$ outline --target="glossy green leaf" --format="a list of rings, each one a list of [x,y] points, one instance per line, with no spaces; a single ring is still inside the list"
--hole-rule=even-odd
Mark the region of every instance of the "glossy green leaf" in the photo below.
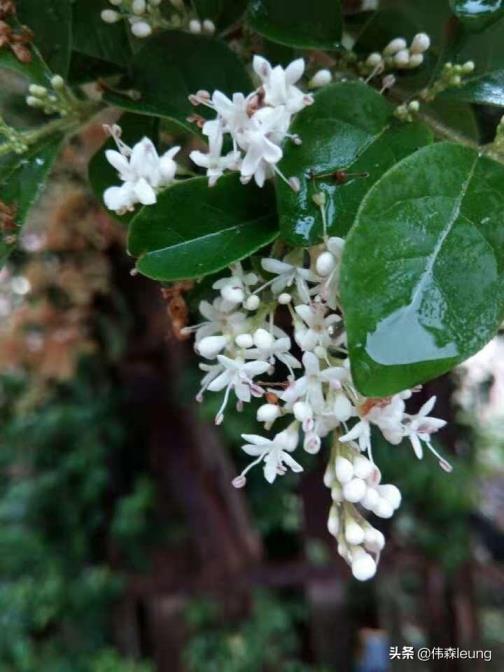
[[[107,160],[105,154],[106,149],[117,149],[113,139],[109,138],[92,158],[89,164],[88,175],[91,186],[99,202],[103,204],[103,193],[108,187],[121,184],[116,170]],[[125,113],[118,122],[122,130],[122,140],[131,147],[145,136],[149,137],[157,146],[159,119],[142,115]],[[130,222],[136,213],[129,213],[120,216],[113,212],[108,213],[113,217],[124,223]]]
[[[495,334],[504,316],[504,167],[466,147],[447,143],[439,143],[424,148],[393,167],[377,182],[364,199],[346,243],[341,269],[341,289],[353,375],[359,390],[367,396],[384,396],[418,384],[445,372],[477,351]]]
[[[34,43],[52,72],[59,74],[65,78],[68,71],[72,44],[72,0],[52,0],[46,2],[39,0],[17,0],[16,5],[18,19],[23,24],[27,25],[34,33]]]
[[[34,205],[44,189],[45,182],[57,156],[62,140],[61,135],[54,135],[33,145],[26,153],[19,155],[13,153],[3,156],[0,160],[0,199],[3,203],[14,207],[14,221],[16,227],[14,231],[7,230],[0,241],[0,262],[3,263],[16,244],[5,241],[5,236],[13,233],[17,235],[22,227],[30,209]]]
[[[47,67],[37,52],[32,49],[32,60],[27,63],[23,63],[18,60],[11,51],[4,48],[0,50],[0,69],[6,69],[15,72],[23,77],[33,83],[45,85],[50,81],[51,74]]]
[[[363,196],[384,172],[402,158],[431,141],[431,132],[420,123],[403,124],[392,117],[393,108],[378,92],[363,83],[355,81],[336,84],[325,88],[315,96],[315,103],[301,112],[290,129],[301,137],[302,145],[295,145],[288,140],[280,167],[286,177],[296,176],[300,181],[300,190],[297,194],[285,182],[277,181],[277,196],[282,238],[295,245],[310,245],[321,239],[323,232],[322,219],[319,207],[313,202],[313,196],[321,190],[326,196],[327,233],[344,236],[350,227]],[[341,185],[336,180],[333,173],[338,170],[353,174]]]
[[[250,91],[252,85],[240,60],[225,44],[208,37],[194,35],[177,31],[169,31],[148,39],[146,43],[133,59],[129,75],[118,86],[118,91],[126,91],[130,94],[109,91],[105,97],[109,102],[130,111],[170,118],[188,130],[194,131],[194,125],[187,123],[187,117],[195,112],[188,99],[188,95],[202,89],[211,90],[218,89],[228,94],[238,91]],[[198,107],[196,111],[200,114],[205,114],[205,109]]]
[[[107,24],[102,20],[100,15],[102,10],[107,7],[107,3],[102,0],[75,0],[73,12],[74,49],[82,54],[99,59],[106,62],[113,63],[126,68],[131,56],[131,51],[128,39],[126,24],[122,21],[114,24]]]
[[[504,4],[502,0],[450,0],[450,5],[455,15],[471,30],[480,30],[500,19],[504,16]]]
[[[249,0],[248,22],[254,30],[271,40],[279,43],[301,48],[335,49],[339,47],[342,29],[341,10],[340,0]]]
[[[466,80],[464,84],[459,88],[447,90],[443,98],[500,107],[504,107],[504,69],[497,71],[482,75]]]
[[[210,19],[219,27],[225,27],[235,22],[244,14],[248,0],[193,0],[193,4],[200,20]]]
[[[156,280],[167,281],[198,277],[221,270],[231,263],[246,257],[274,240],[278,236],[273,191],[268,185],[261,190],[252,185],[243,186],[236,175],[229,175],[220,179],[215,187],[209,189],[207,179],[202,176],[177,183],[160,194],[156,205],[144,208],[131,222],[128,245],[130,254],[138,257],[137,268],[143,274]]]

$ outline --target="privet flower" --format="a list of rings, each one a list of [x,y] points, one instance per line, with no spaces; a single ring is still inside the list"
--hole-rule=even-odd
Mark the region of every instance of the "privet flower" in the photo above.
[[[206,154],[198,150],[191,152],[190,157],[195,164],[205,169],[211,187],[226,170],[239,171],[244,184],[253,179],[261,188],[266,179],[276,174],[293,188],[297,189],[297,180],[284,177],[277,165],[283,155],[281,145],[286,137],[291,137],[294,142],[300,142],[295,136],[290,136],[288,131],[293,115],[314,101],[312,96],[303,92],[297,85],[303,75],[305,66],[303,59],[296,59],[284,69],[280,66],[272,67],[265,58],[255,55],[253,62],[253,68],[261,83],[258,89],[246,95],[237,91],[231,98],[219,91],[214,91],[211,96],[207,91],[200,91],[190,97],[191,103],[204,105],[216,112],[216,118],[203,124],[203,134],[208,137],[209,150]],[[233,150],[222,156],[224,137],[230,135]]]
[[[263,278],[257,270],[248,273],[241,264],[234,264],[229,275],[213,283],[218,295],[212,302],[202,301],[199,310],[207,320],[187,330],[196,332],[196,350],[207,360],[216,362],[200,364],[204,374],[198,401],[205,392],[224,392],[223,401],[216,417],[216,423],[222,423],[232,393],[236,397],[238,410],[254,397],[264,398],[257,411],[257,418],[268,432],[274,424],[276,432],[273,437],[243,434],[243,451],[254,459],[232,482],[237,487],[245,486],[249,471],[261,464],[268,484],[289,471],[299,472],[303,469],[294,455],[301,450],[313,454],[321,449],[324,438],[333,433],[333,442],[324,482],[331,492],[332,502],[327,527],[337,541],[339,553],[348,562],[355,577],[360,580],[370,579],[375,573],[385,541],[383,534],[367,521],[364,514],[369,511],[379,518],[389,519],[401,504],[401,494],[395,485],[382,483],[381,473],[372,456],[372,429],[379,431],[391,444],[396,445],[407,439],[417,457],[421,458],[425,447],[435,455],[445,470],[450,467],[431,444],[432,435],[446,423],[430,415],[435,402],[434,396],[414,414],[407,413],[406,404],[414,394],[411,389],[383,399],[367,399],[360,394],[353,383],[347,351],[343,316],[339,304],[339,270],[344,241],[325,236],[323,243],[305,253],[295,250],[282,258],[270,257],[262,259]],[[285,74],[265,69],[263,75],[268,87],[264,94],[271,100],[277,95],[283,106],[291,95]],[[227,109],[226,125],[238,133],[245,107],[243,99],[235,99],[235,104]],[[292,93],[293,106],[301,104],[301,98]],[[288,315],[291,322],[289,334],[284,331]],[[279,79],[278,90],[272,85],[275,77]],[[323,198],[317,202],[323,208]]]

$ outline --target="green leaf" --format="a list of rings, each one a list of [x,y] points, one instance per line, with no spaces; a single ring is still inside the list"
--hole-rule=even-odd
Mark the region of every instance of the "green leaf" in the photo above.
[[[6,155],[0,159],[0,201],[6,205],[14,207],[14,220],[16,227],[14,231],[4,231],[0,245],[0,263],[3,264],[15,245],[4,238],[13,233],[17,235],[22,227],[30,209],[37,201],[44,189],[46,180],[56,158],[62,142],[62,136],[54,135],[33,145],[26,153],[19,155],[14,153]]]
[[[443,95],[443,98],[488,105],[500,107],[504,107],[504,69],[498,71],[485,74],[466,80],[464,84],[459,88],[447,90]]]
[[[225,27],[234,23],[244,14],[248,0],[193,0],[193,4],[200,20],[211,19],[219,27]]]
[[[353,376],[360,391],[367,396],[385,396],[418,384],[445,372],[477,351],[495,334],[504,316],[504,167],[466,147],[449,143],[439,143],[424,148],[393,167],[377,182],[364,199],[346,243],[341,270],[341,291]]]
[[[131,52],[125,23],[121,21],[114,24],[107,24],[101,18],[100,13],[108,4],[102,0],[75,0],[73,14],[74,49],[82,54],[121,66],[126,67],[131,57]]]
[[[89,164],[88,175],[91,186],[99,202],[103,204],[103,193],[108,187],[120,184],[120,180],[114,167],[107,160],[104,152],[108,149],[117,149],[113,139],[109,138],[92,158]],[[118,122],[122,130],[122,138],[125,143],[131,146],[147,135],[157,146],[159,119],[130,113],[125,113]],[[138,213],[128,213],[124,215],[118,215],[110,210],[110,216],[124,223],[129,222]]]
[[[31,83],[36,83],[42,85],[47,85],[51,76],[50,72],[40,56],[35,49],[31,49],[32,59],[29,63],[23,63],[16,58],[13,53],[5,48],[0,49],[0,50],[0,69],[6,69],[17,73],[26,79]]]
[[[504,3],[500,0],[450,0],[450,5],[454,13],[469,29],[478,31],[497,21],[504,16]]]
[[[169,31],[150,38],[133,59],[129,75],[119,84],[118,89],[138,92],[138,97],[118,93],[108,92],[105,97],[107,101],[130,111],[170,118],[186,129],[195,132],[194,126],[187,122],[187,117],[195,111],[188,99],[188,95],[202,89],[211,90],[218,89],[228,94],[238,91],[248,92],[252,85],[240,60],[225,44],[211,38],[175,31]],[[197,107],[197,112],[202,114],[206,111]]]
[[[52,0],[48,2],[42,2],[38,0],[17,0],[16,5],[18,18],[21,23],[27,25],[34,33],[34,43],[52,72],[66,77],[69,67],[72,42],[72,0]]]
[[[251,0],[249,4],[248,17],[248,22],[254,30],[271,40],[285,45],[303,48],[338,49],[342,31],[341,5],[339,0]]]
[[[209,188],[207,179],[203,177],[193,178],[175,184],[160,194],[156,205],[143,208],[131,223],[128,245],[130,254],[138,257],[137,268],[143,274],[156,280],[167,281],[198,277],[221,270],[232,263],[246,257],[274,240],[278,236],[273,192],[269,185],[261,190],[252,185],[243,186],[235,174],[222,177],[214,188]]]
[[[287,177],[296,176],[300,181],[300,191],[296,193],[282,181],[277,182],[277,196],[282,238],[295,245],[311,245],[322,238],[323,228],[320,210],[313,201],[313,196],[321,190],[326,196],[327,233],[334,235],[344,236],[352,223],[360,201],[377,179],[397,161],[431,141],[431,132],[420,123],[403,124],[392,117],[393,108],[378,92],[363,83],[355,81],[336,84],[324,88],[315,97],[315,102],[299,114],[290,131],[300,136],[302,144],[296,145],[289,141],[285,144],[285,153],[279,167]],[[362,176],[351,177],[343,184],[338,184],[332,174],[339,169],[351,173],[366,173]],[[330,175],[318,180],[317,175]]]

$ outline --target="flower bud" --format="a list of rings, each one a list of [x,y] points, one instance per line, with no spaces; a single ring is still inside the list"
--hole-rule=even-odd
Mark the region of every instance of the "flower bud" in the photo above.
[[[241,303],[244,298],[244,293],[242,288],[231,284],[226,284],[221,290],[221,295],[224,299],[230,303],[235,304]]]
[[[326,251],[320,254],[317,258],[315,266],[316,266],[316,271],[319,275],[324,277],[329,275],[334,269],[336,265],[336,260],[330,252]]]
[[[101,19],[105,22],[111,24],[118,22],[121,18],[120,14],[114,10],[108,9],[106,9],[101,12]]]
[[[376,564],[372,556],[367,553],[362,553],[352,562],[351,568],[353,576],[358,580],[365,581],[373,577],[376,572]]]
[[[365,509],[369,510],[373,510],[377,503],[379,499],[379,495],[376,489],[371,487],[367,487],[366,492],[363,498],[360,503]]]
[[[202,27],[204,32],[211,35],[215,33],[216,28],[214,23],[213,21],[209,19],[205,19],[203,22]]]
[[[249,348],[253,346],[253,339],[251,334],[247,333],[243,333],[235,337],[235,342],[238,347],[243,348]]]
[[[131,26],[131,31],[134,36],[138,38],[144,38],[150,36],[152,33],[152,28],[147,22],[143,21],[138,21]]]
[[[242,475],[239,475],[232,480],[232,486],[238,489],[244,487],[246,484],[246,477]]]
[[[29,93],[39,98],[44,97],[46,96],[48,92],[46,87],[35,84],[31,84],[29,87]]]
[[[360,455],[355,458],[353,463],[354,471],[355,475],[360,478],[365,480],[370,476],[373,471],[374,467],[373,463],[365,457]]]
[[[382,497],[379,497],[377,502],[372,510],[375,515],[381,518],[387,519],[392,517],[394,511],[393,507],[388,500]]]
[[[260,299],[257,295],[253,294],[248,297],[247,298],[244,303],[244,308],[251,311],[255,310],[259,307],[260,303]]]
[[[424,59],[424,58],[423,54],[417,54],[419,53],[415,54],[412,54],[409,58],[409,67],[412,68],[418,67],[423,63]]]
[[[352,520],[345,524],[345,538],[349,544],[356,545],[360,545],[364,541],[365,535],[364,530],[359,524]]]
[[[324,485],[329,488],[331,488],[335,478],[334,470],[332,464],[328,463],[325,470],[323,478]]]
[[[340,522],[337,508],[333,505],[330,510],[327,525],[329,533],[333,536],[337,537],[340,527]]]
[[[383,534],[378,530],[374,528],[370,527],[365,532],[364,544],[367,549],[373,552],[378,553],[384,548],[385,544],[385,538]]]
[[[145,0],[133,0],[132,7],[131,5],[133,14],[140,16],[144,14],[146,10],[146,4]]]
[[[271,348],[274,342],[274,338],[267,330],[263,328],[259,328],[254,332],[253,337],[254,343],[257,348],[262,349],[267,349]]]
[[[299,422],[303,423],[307,420],[313,418],[313,412],[311,406],[306,402],[301,401],[297,401],[293,406],[293,412],[295,417]]]
[[[119,6],[122,4],[123,0],[109,0],[110,5]]]
[[[337,456],[335,463],[335,471],[336,477],[340,483],[344,484],[350,482],[353,476],[353,466],[351,461],[343,457]]]
[[[381,54],[377,52],[370,53],[366,60],[366,65],[373,68],[378,66],[383,62],[383,58]]]
[[[313,76],[309,82],[308,86],[311,88],[317,88],[322,87],[328,84],[332,81],[332,75],[329,69],[319,69]]]
[[[218,336],[209,336],[202,339],[195,345],[196,352],[204,357],[210,359],[214,358],[224,349],[228,342],[228,337],[223,335]]]
[[[197,19],[192,19],[189,23],[188,27],[190,32],[194,34],[198,34],[202,32],[202,27],[201,22]]]
[[[467,62],[463,64],[462,69],[463,74],[468,75],[466,74],[471,74],[474,70],[475,69],[475,65],[473,61],[467,61]]]
[[[280,416],[281,410],[279,406],[275,404],[271,404],[267,403],[260,406],[257,411],[257,420],[260,422],[271,423]]]
[[[340,484],[336,481],[334,481],[331,487],[331,497],[333,501],[333,502],[338,503],[342,501],[343,501],[342,490]]]
[[[402,498],[400,491],[395,485],[391,484],[386,484],[378,486],[378,491],[381,497],[382,497],[388,501],[395,510],[400,506]]]
[[[366,492],[366,484],[362,479],[354,478],[343,485],[343,496],[346,501],[353,503],[357,503],[362,500]]]
[[[431,42],[429,36],[425,33],[418,33],[413,39],[410,48],[411,54],[421,54],[429,49]]]
[[[278,303],[282,305],[286,305],[290,303],[292,299],[291,295],[287,293],[281,293],[278,297]]]
[[[353,408],[351,403],[344,393],[339,393],[336,397],[333,407],[333,413],[336,418],[339,422],[345,422],[352,416]]]
[[[399,51],[394,55],[394,63],[396,67],[401,68],[405,68],[409,66],[410,62],[410,55],[408,49],[403,49]]]
[[[51,79],[50,81],[52,88],[56,90],[60,90],[64,88],[65,84],[63,77],[59,75],[54,75]]]
[[[383,53],[385,55],[393,55],[401,51],[406,49],[407,43],[405,39],[401,37],[398,37],[389,42],[389,44],[384,48]]]

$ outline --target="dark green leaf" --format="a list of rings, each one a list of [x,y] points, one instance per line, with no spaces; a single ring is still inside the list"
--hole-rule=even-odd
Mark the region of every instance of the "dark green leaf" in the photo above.
[[[210,19],[219,27],[225,27],[235,22],[244,14],[247,3],[247,0],[193,0],[193,4],[199,17],[201,20]]]
[[[54,135],[33,145],[26,153],[19,155],[12,153],[0,158],[0,201],[5,204],[14,208],[13,212],[15,227],[13,231],[7,230],[3,232],[2,240],[0,240],[0,263],[4,263],[14,244],[6,241],[5,237],[13,233],[17,236],[24,223],[30,209],[35,203],[43,191],[47,177],[57,156],[62,140],[61,135]]]
[[[126,26],[123,21],[113,24],[107,24],[102,20],[100,15],[102,10],[107,7],[107,3],[102,0],[75,0],[73,12],[74,49],[81,53],[107,62],[114,63],[125,68],[131,57],[131,51],[126,30]]]
[[[327,232],[334,235],[345,235],[352,223],[360,201],[375,181],[397,161],[431,141],[430,131],[419,123],[403,124],[392,118],[393,108],[383,97],[367,85],[357,81],[337,84],[324,88],[316,95],[314,104],[301,112],[290,129],[301,137],[302,144],[298,146],[288,142],[285,146],[285,154],[280,166],[285,175],[298,177],[302,187],[297,194],[283,182],[278,181],[277,188],[281,234],[284,239],[296,245],[310,245],[321,239],[323,231],[320,211],[313,201],[314,194],[321,191],[326,194]],[[350,173],[364,173],[367,175],[351,177],[343,184],[338,184],[333,174],[336,170],[344,170]],[[321,180],[316,177],[320,175],[329,175]]]
[[[27,63],[23,63],[16,58],[13,53],[4,47],[0,51],[0,68],[10,70],[17,73],[26,79],[31,83],[36,83],[42,85],[47,85],[51,77],[51,73],[39,54],[36,49],[31,48],[32,60]]]
[[[452,10],[461,21],[471,30],[480,30],[500,19],[504,14],[504,5],[502,0],[450,0],[450,5]]]
[[[497,71],[482,75],[466,80],[462,87],[446,91],[443,97],[451,99],[500,107],[504,107],[504,69]]]
[[[54,72],[66,78],[69,66],[72,41],[72,5],[71,0],[50,0],[50,2],[41,2],[41,0],[17,0],[16,5],[18,18],[21,23],[27,25],[34,33],[34,43],[49,67]]]
[[[312,48],[335,49],[339,47],[342,29],[341,8],[339,0],[251,0],[249,4],[248,21],[253,29],[273,41],[292,46],[303,48]]]
[[[217,271],[236,261],[248,256],[275,239],[278,234],[273,193],[269,184],[261,190],[252,185],[243,186],[236,175],[229,175],[220,179],[215,187],[209,188],[205,177],[193,178],[176,184],[162,192],[155,206],[145,207],[133,220],[130,227],[129,252],[139,258],[137,268],[143,274],[154,279],[166,281],[197,277]]]
[[[346,243],[341,272],[341,289],[353,375],[359,390],[369,396],[384,396],[423,382],[445,372],[477,351],[495,334],[504,316],[504,167],[466,147],[447,143],[439,143],[422,149],[393,167],[377,182],[364,199]]]
[[[229,94],[238,91],[248,92],[253,87],[242,64],[236,55],[231,52],[226,45],[214,39],[176,31],[169,31],[150,38],[138,53],[134,56],[129,77],[121,82],[118,88],[124,91],[137,91],[139,97],[110,92],[105,96],[108,101],[118,106],[131,111],[171,118],[188,130],[194,131],[194,127],[186,121],[187,117],[195,111],[188,99],[188,95],[200,89],[212,90],[217,89]],[[198,113],[204,113],[201,108],[197,108]]]
[[[89,164],[89,181],[98,200],[103,204],[103,193],[108,187],[120,184],[117,172],[107,160],[105,154],[106,149],[116,149],[115,142],[110,138],[94,155]],[[132,146],[146,135],[157,145],[159,120],[155,118],[129,113],[125,113],[119,121],[122,131],[122,138],[125,143]],[[129,213],[120,216],[113,212],[109,212],[111,216],[124,223],[129,222],[138,213]]]

